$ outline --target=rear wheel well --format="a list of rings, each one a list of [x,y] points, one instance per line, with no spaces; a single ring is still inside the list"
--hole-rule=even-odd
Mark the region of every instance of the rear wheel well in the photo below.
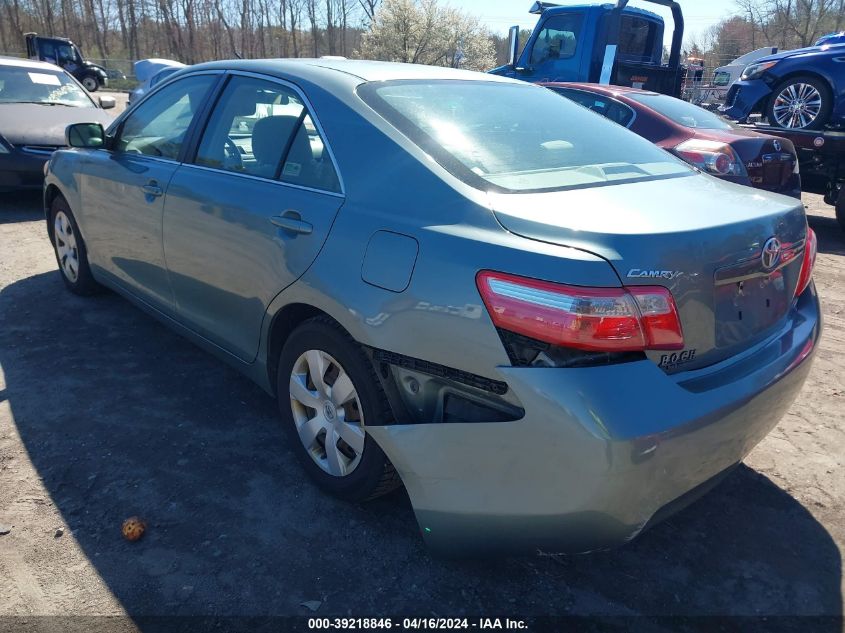
[[[279,359],[282,348],[295,328],[308,319],[321,316],[331,319],[336,322],[330,315],[312,305],[300,303],[286,305],[273,318],[268,337],[267,367],[269,383],[275,389],[277,382],[277,375]]]

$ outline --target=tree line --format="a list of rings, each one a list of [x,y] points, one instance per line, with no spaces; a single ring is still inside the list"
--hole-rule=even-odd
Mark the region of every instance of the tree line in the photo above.
[[[824,34],[845,30],[845,0],[735,0],[736,11],[734,15],[719,22],[702,33],[688,38],[687,52],[692,56],[704,58],[706,67],[719,66],[745,53],[763,47],[778,47],[781,51],[810,46]]]
[[[214,59],[237,57],[292,57],[348,54],[358,46],[365,27],[375,12],[380,0],[0,0],[0,49],[6,52],[24,52],[23,34],[32,31],[42,34],[69,37],[91,58],[140,59],[150,57],[172,58],[189,64]]]
[[[138,59],[164,57],[190,64],[209,60],[239,57],[243,58],[345,56],[457,66],[482,70],[504,62],[507,54],[507,38],[491,33],[478,18],[435,0],[0,0],[0,53],[24,55],[24,34],[30,32],[71,38],[91,59]]]

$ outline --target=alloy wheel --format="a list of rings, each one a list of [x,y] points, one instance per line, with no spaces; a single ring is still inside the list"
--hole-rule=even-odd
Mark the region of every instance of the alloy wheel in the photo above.
[[[778,125],[784,128],[799,129],[811,125],[818,117],[822,108],[822,95],[813,85],[805,83],[795,83],[786,87],[776,96],[773,108],[773,113]]]
[[[73,284],[77,281],[79,274],[79,255],[77,242],[75,232],[73,226],[68,216],[61,210],[56,213],[54,221],[54,238],[55,246],[60,266],[65,277]]]
[[[294,421],[300,440],[311,458],[321,469],[332,476],[342,477],[351,474],[361,461],[365,442],[364,422],[361,404],[355,387],[348,374],[338,361],[325,351],[313,349],[303,352],[294,364],[289,381],[290,402]]]

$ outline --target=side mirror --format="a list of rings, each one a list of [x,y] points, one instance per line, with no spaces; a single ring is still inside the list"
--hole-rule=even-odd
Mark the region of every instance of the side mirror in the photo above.
[[[65,132],[66,144],[71,147],[78,148],[102,148],[104,145],[105,133],[101,124],[97,123],[78,123],[67,126]]]
[[[114,97],[104,96],[99,96],[99,104],[102,109],[111,109],[116,106],[116,102]]]
[[[518,56],[519,30],[519,26],[511,26],[509,30],[508,66],[515,68],[516,66]]]

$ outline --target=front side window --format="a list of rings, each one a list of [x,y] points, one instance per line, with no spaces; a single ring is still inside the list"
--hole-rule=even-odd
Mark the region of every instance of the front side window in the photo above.
[[[634,113],[632,109],[625,105],[613,99],[600,95],[580,90],[557,88],[551,88],[565,97],[617,123],[626,127],[631,123],[634,117]]]
[[[655,93],[630,93],[628,97],[652,109],[673,121],[688,128],[703,129],[732,129],[732,125],[717,115],[700,107],[679,99]]]
[[[198,165],[272,179],[307,187],[337,192],[341,189],[333,164],[322,139],[301,99],[294,90],[277,83],[250,77],[234,76],[226,86],[212,113],[200,143],[194,163]]]
[[[0,65],[0,103],[42,103],[46,104],[79,107],[95,107],[94,103],[84,90],[63,71],[58,69],[53,70],[41,68]]]
[[[56,50],[58,65],[63,66],[68,63],[76,62],[76,55],[74,50],[69,44],[62,44],[57,46]]]
[[[372,82],[359,87],[358,94],[379,114],[455,176],[476,188],[504,192],[548,191],[668,177],[686,176],[694,173],[689,166],[635,134],[542,87],[519,83],[444,80],[440,81],[400,81]]]
[[[570,14],[550,17],[544,24],[534,43],[529,64],[535,66],[551,61],[570,58],[575,55],[583,18],[583,14]]]
[[[140,154],[177,160],[189,126],[212,86],[217,79],[217,75],[197,75],[184,78],[168,86],[163,87],[159,92],[143,101],[128,117],[123,124],[114,145],[115,151],[119,152]]]

